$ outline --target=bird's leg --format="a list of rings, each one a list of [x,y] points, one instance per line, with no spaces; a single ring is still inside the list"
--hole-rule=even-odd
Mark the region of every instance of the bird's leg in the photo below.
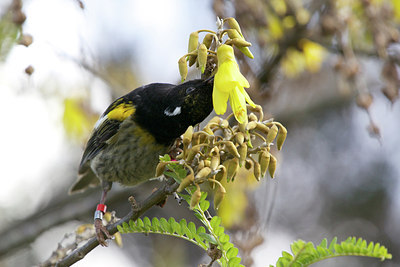
[[[94,225],[98,242],[103,246],[107,246],[106,239],[113,239],[104,225],[102,220],[107,208],[105,204],[105,200],[108,192],[111,188],[111,183],[102,181],[102,185],[103,189],[101,200],[99,204],[97,206],[94,216]]]

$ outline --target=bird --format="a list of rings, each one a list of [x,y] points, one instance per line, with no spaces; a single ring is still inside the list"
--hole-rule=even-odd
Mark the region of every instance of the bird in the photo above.
[[[184,133],[189,126],[193,126],[203,121],[213,110],[212,94],[213,88],[213,77],[206,79],[195,79],[177,85],[164,83],[153,83],[139,87],[112,102],[98,120],[95,125],[82,156],[78,171],[78,179],[69,190],[70,194],[84,191],[89,187],[101,185],[103,191],[100,202],[97,206],[94,218],[94,223],[97,239],[101,245],[106,246],[106,239],[112,238],[102,223],[102,217],[106,210],[105,202],[107,193],[112,188],[112,183],[117,182],[125,186],[135,186],[154,177],[156,167],[159,161],[159,156],[168,153],[176,140]]]

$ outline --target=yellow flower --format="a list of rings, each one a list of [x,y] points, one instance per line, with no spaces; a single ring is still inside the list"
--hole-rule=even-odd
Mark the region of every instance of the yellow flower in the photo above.
[[[220,115],[226,113],[228,97],[236,120],[240,123],[245,123],[247,120],[247,113],[246,102],[255,107],[254,103],[244,89],[250,87],[249,83],[245,77],[241,74],[237,63],[235,59],[233,49],[231,46],[223,44],[217,49],[218,65],[218,69],[214,79],[213,98],[213,105],[216,113]]]

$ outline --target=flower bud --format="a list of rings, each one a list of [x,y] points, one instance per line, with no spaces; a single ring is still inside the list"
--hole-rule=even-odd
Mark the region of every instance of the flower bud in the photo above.
[[[166,162],[159,162],[156,168],[156,172],[155,177],[157,177],[161,176],[164,172],[165,168],[168,163]]]
[[[223,119],[220,123],[220,126],[225,129],[229,127],[229,122],[228,121],[224,119],[224,121]]]
[[[193,126],[189,126],[183,135],[182,141],[185,148],[187,148],[192,140],[193,134]]]
[[[196,145],[194,146],[188,151],[186,159],[186,162],[191,163],[198,152],[200,151],[201,145]]]
[[[220,164],[220,158],[219,151],[218,147],[214,147],[211,152],[211,156],[212,155],[210,163],[210,167],[213,171],[217,169]]]
[[[198,41],[199,37],[198,32],[192,32],[190,35],[189,39],[188,48],[188,53],[190,53],[196,50],[198,45]],[[192,66],[196,61],[197,56],[193,55],[192,55],[190,56],[189,57],[189,66]]]
[[[271,153],[270,158],[268,169],[269,173],[272,179],[273,178],[274,178],[275,171],[276,169],[277,161],[275,157],[274,157]]]
[[[195,178],[198,179],[208,178],[206,177],[211,173],[211,169],[209,167],[205,167],[201,169],[200,170],[196,175]]]
[[[237,30],[233,29],[230,29],[226,30],[226,31],[230,39],[241,38],[243,38],[238,32]]]
[[[360,107],[366,110],[369,108],[373,101],[373,98],[371,94],[369,93],[364,93],[359,95],[358,95],[356,99],[356,104]]]
[[[209,124],[215,124],[213,123],[219,124],[221,122],[222,118],[218,116],[214,116],[208,123]]]
[[[248,42],[242,38],[233,38],[235,39],[231,39],[231,41],[236,47],[240,48],[247,47],[251,46],[251,44],[252,43]]]
[[[243,143],[239,146],[238,150],[239,156],[240,154],[239,161],[239,165],[242,166],[244,165],[242,164],[244,164],[247,157],[247,151],[248,149],[247,144]]]
[[[257,121],[251,121],[246,125],[246,129],[248,130],[252,130],[256,128],[258,123]]]
[[[238,158],[240,157],[239,153],[238,153],[237,149],[233,143],[234,142],[228,141],[226,142],[225,143],[225,147],[228,152],[232,155]]]
[[[235,138],[236,142],[240,145],[242,145],[244,141],[244,134],[241,132],[237,132],[235,136]]]
[[[261,174],[261,170],[260,165],[257,161],[254,161],[253,172],[254,175],[257,181],[260,181]]]
[[[203,40],[203,44],[205,45],[207,49],[209,49],[213,40],[214,36],[213,34],[209,33],[208,35],[207,33]]]
[[[227,180],[233,180],[239,168],[239,162],[238,158],[234,158],[227,161]],[[224,164],[225,166],[225,163]]]
[[[188,69],[187,64],[185,58],[186,57],[181,57],[178,61],[179,72],[181,77],[181,80],[182,82],[187,79],[186,78],[188,73]]]
[[[210,167],[211,161],[209,160],[204,160],[204,166],[206,167]]]
[[[282,147],[287,135],[287,129],[285,127],[281,126],[278,133],[277,138],[277,149],[280,150],[281,150]]]
[[[225,188],[221,185],[220,185],[217,190],[214,196],[214,209],[217,210],[218,210],[219,207],[226,193],[226,192]]]
[[[262,123],[258,122],[256,128],[257,130],[262,132],[263,134],[268,135],[268,134],[270,130],[270,128]]]
[[[181,182],[177,190],[178,194],[180,192],[192,183],[194,182],[194,176],[192,172],[190,172]]]
[[[253,165],[253,161],[249,159],[246,159],[245,163],[245,167],[248,171],[249,170],[251,169]]]
[[[196,207],[200,200],[201,196],[201,193],[200,188],[197,184],[197,188],[196,190],[192,195],[190,203],[190,209],[194,209]]]
[[[254,57],[249,48],[247,47],[238,47],[239,50],[246,56],[252,59],[254,59]]]
[[[197,49],[198,46],[199,34],[196,30],[196,32],[193,32],[190,34],[188,46],[188,53],[192,52]]]
[[[250,113],[249,116],[249,120],[250,122],[255,121],[259,120],[258,119],[257,117],[254,113]]]
[[[198,168],[199,170],[204,168],[205,167],[205,163],[204,160],[200,160],[198,163]]]
[[[224,181],[227,177],[227,170],[225,166],[224,165],[220,165],[219,168],[219,170],[215,177],[215,180],[220,181],[224,179]]]
[[[206,45],[202,44],[201,44],[198,50],[198,59],[197,59],[199,64],[200,70],[201,68],[201,73],[204,73],[205,68],[207,61],[207,55],[208,51]]]
[[[263,152],[259,154],[259,158],[260,168],[262,176],[264,176],[268,168],[270,160],[270,153],[266,151],[263,151]]]
[[[278,133],[278,128],[274,123],[273,125],[270,129],[267,135],[266,139],[267,143],[271,143],[275,138]]]
[[[229,27],[232,29],[234,29],[243,37],[239,24],[236,20],[237,19],[232,18],[228,18],[227,20],[226,18],[226,22],[228,22]]]

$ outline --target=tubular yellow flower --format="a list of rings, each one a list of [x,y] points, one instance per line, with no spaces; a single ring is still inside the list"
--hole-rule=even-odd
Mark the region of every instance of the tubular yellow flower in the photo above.
[[[255,107],[254,103],[244,89],[250,87],[249,83],[245,77],[241,74],[237,63],[234,56],[233,47],[224,44],[219,47],[217,51],[218,63],[218,70],[215,76],[213,92],[213,105],[216,113],[220,115],[225,113],[228,99],[230,100],[231,106],[236,120],[240,123],[245,123],[247,119],[247,115],[246,102]]]

